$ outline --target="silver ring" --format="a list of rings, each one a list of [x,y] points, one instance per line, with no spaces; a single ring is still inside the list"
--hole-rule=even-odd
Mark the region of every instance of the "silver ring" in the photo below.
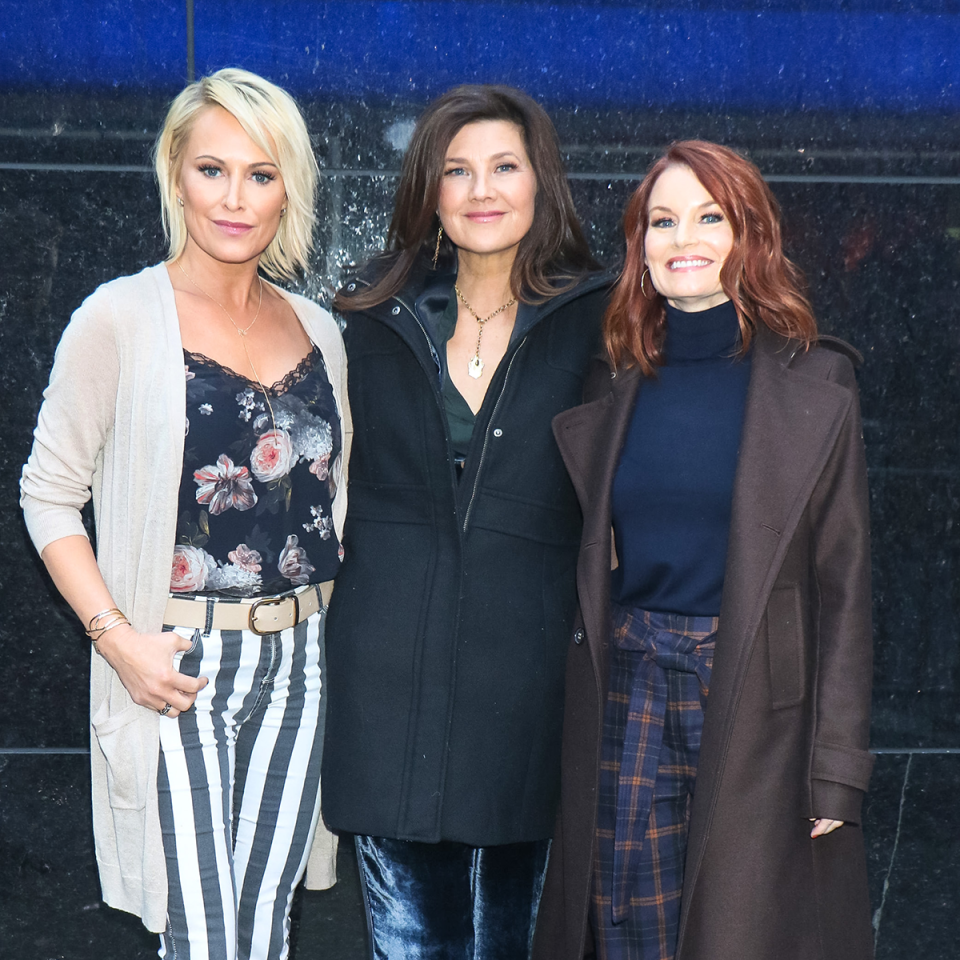
[[[171,703],[166,703],[164,707],[157,712],[162,716],[166,716],[173,707]]]

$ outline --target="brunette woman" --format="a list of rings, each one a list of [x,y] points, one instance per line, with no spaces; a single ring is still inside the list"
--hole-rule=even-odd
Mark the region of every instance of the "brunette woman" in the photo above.
[[[356,435],[351,472],[351,509],[344,535],[345,558],[328,627],[330,694],[323,776],[324,814],[329,827],[355,834],[375,958],[523,958],[528,952],[558,795],[563,666],[575,599],[574,570],[581,515],[549,426],[555,414],[579,401],[588,359],[597,350],[605,287],[578,226],[553,127],[542,109],[526,95],[506,87],[468,86],[449,91],[423,113],[405,158],[386,253],[376,258],[338,294],[336,305],[344,314]]]
[[[589,375],[584,404],[557,417],[555,433],[585,511],[578,572],[580,608],[568,662],[561,808],[537,935],[536,955],[543,960],[674,960],[865,960],[873,954],[859,811],[873,761],[867,750],[871,677],[871,636],[866,473],[852,347],[819,334],[797,270],[782,253],[778,206],[755,167],[726,147],[692,140],[676,144],[654,165],[630,202],[625,219],[628,258],[603,326],[606,356]]]
[[[339,563],[350,432],[342,341],[330,314],[260,277],[291,278],[308,265],[318,172],[303,119],[289,95],[256,75],[228,68],[187,87],[172,103],[155,152],[162,207],[170,243],[167,262],[101,286],[77,309],[60,342],[22,485],[22,502],[31,535],[55,583],[92,638],[91,709],[94,828],[105,902],[140,916],[148,929],[162,933],[160,956],[276,960],[287,955],[290,899],[306,863],[319,817],[323,613]],[[318,886],[333,883],[334,839],[320,826],[315,847]],[[79,515],[92,490],[97,530],[96,558]]]

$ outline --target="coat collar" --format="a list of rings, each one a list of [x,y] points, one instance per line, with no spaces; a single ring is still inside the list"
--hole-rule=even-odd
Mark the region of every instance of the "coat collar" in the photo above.
[[[409,312],[415,314],[421,304],[432,310],[443,310],[452,292],[457,275],[455,262],[448,260],[439,264],[439,269],[433,270],[425,259],[420,258],[415,263],[403,290],[366,312],[393,328],[403,323],[395,318]],[[587,274],[578,284],[543,302],[531,305],[528,314],[528,329],[568,303],[591,292],[610,286],[614,278],[607,271]],[[387,254],[376,258],[346,284],[347,290],[353,285],[370,286],[387,270],[392,255]],[[394,313],[392,307],[398,304],[407,308],[400,313]]]
[[[610,598],[610,570],[613,554],[612,531],[612,484],[642,378],[638,367],[614,371],[603,361],[595,361],[587,382],[586,396],[597,395],[592,401],[559,414],[553,421],[554,433],[582,508],[584,523],[577,577],[580,606],[598,682],[602,683],[606,675],[606,646],[604,642]]]

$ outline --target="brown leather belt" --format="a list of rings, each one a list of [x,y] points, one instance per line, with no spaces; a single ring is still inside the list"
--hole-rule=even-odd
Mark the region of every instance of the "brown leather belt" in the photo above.
[[[163,622],[168,625],[207,630],[249,630],[260,635],[276,633],[302,622],[328,604],[333,590],[334,580],[309,585],[289,594],[236,600],[216,597],[172,597],[168,599]]]

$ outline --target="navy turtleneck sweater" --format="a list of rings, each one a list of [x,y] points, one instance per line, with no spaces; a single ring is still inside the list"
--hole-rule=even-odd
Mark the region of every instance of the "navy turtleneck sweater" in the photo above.
[[[740,338],[736,312],[730,301],[702,312],[685,313],[668,305],[664,363],[656,377],[641,382],[613,485],[613,521],[619,565],[613,574],[612,598],[624,605],[691,616],[715,616],[719,614],[728,541],[734,480],[750,372],[749,356],[736,359]]]

